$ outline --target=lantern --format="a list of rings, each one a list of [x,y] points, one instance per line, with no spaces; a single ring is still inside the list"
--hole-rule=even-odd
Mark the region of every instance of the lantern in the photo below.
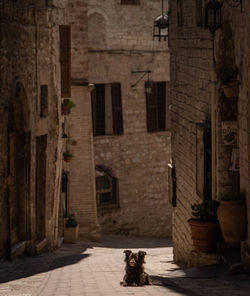
[[[221,12],[223,3],[220,2],[216,0],[211,0],[207,3],[205,13],[206,20],[205,18],[205,25],[210,31],[212,36],[214,36],[216,30],[220,28],[222,25],[222,14]]]
[[[168,29],[169,25],[168,14],[164,14],[163,0],[162,1],[162,14],[155,18],[154,23],[154,25],[153,38],[158,37],[158,40],[161,41],[161,38],[164,38],[164,41],[166,41],[168,36]]]

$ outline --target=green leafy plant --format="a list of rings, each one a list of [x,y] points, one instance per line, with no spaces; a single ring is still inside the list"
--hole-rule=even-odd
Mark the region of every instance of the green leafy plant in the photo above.
[[[225,201],[241,200],[244,200],[245,196],[244,192],[232,192],[230,193],[225,193],[221,195],[220,200]]]
[[[62,107],[66,107],[66,106],[70,109],[76,106],[75,102],[74,104],[70,99],[64,99],[63,104],[62,102]]]
[[[217,71],[217,79],[221,84],[222,85],[226,85],[231,82],[236,80],[239,73],[239,71],[237,67],[225,67],[227,68],[222,68]]]
[[[66,225],[67,229],[69,227],[76,227],[78,224],[75,218],[76,214],[77,213],[74,213],[70,214],[67,218],[65,227]]]
[[[63,155],[64,158],[71,158],[74,156],[69,152],[64,152]]]
[[[203,221],[213,221],[217,220],[217,209],[220,203],[218,201],[214,200],[205,200],[200,204],[195,204],[191,205],[192,213],[193,216],[197,219]]]
[[[61,111],[62,115],[66,115],[70,114],[70,110],[74,107],[77,106],[69,99],[64,99],[64,101],[62,103],[61,107]]]

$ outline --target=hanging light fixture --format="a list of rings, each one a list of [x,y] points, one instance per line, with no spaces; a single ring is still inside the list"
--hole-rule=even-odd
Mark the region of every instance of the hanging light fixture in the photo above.
[[[215,31],[221,27],[222,25],[222,15],[221,11],[223,3],[216,0],[211,0],[207,3],[205,11],[205,27],[209,29],[211,33],[211,34],[214,38]]]
[[[161,0],[162,2],[162,14],[156,17],[154,21],[154,25],[153,38],[158,37],[158,39],[160,42],[162,37],[163,38],[165,42],[167,40],[168,34],[169,21],[168,14],[164,14],[164,6],[163,1],[165,0]]]

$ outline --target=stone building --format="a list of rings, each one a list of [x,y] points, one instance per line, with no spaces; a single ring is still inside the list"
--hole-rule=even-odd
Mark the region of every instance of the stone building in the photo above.
[[[171,235],[171,208],[168,196],[168,165],[170,158],[169,101],[169,58],[168,43],[164,41],[153,40],[153,19],[161,14],[161,1],[150,0],[130,1],[126,0],[106,1],[88,0],[88,51],[89,81],[96,85],[91,97],[94,140],[94,153],[96,169],[96,192],[99,223],[103,232],[136,235],[166,237]],[[152,81],[152,91],[150,95],[145,96],[145,87],[148,81]],[[166,13],[168,9],[166,0],[164,1]]]
[[[222,26],[215,31],[213,49],[213,37],[210,32],[205,26],[205,17],[206,5],[209,1],[172,1],[170,3],[170,51],[171,57],[170,72],[172,150],[172,156],[176,171],[176,191],[177,205],[173,211],[173,228],[174,254],[175,260],[187,263],[198,264],[194,256],[190,230],[187,220],[191,217],[191,204],[199,202],[204,198],[220,199],[222,193],[245,191],[248,221],[250,213],[249,208],[249,133],[248,129],[249,121],[249,34],[250,6],[247,1],[237,2],[224,1],[222,8]],[[238,78],[240,82],[239,93],[230,100],[225,97],[218,81],[217,74],[222,67],[236,67],[240,70]],[[248,227],[245,241],[241,242],[241,259],[249,265],[249,229]],[[233,139],[226,137],[229,133],[234,135]],[[237,165],[236,158],[239,158],[239,169]]]
[[[1,67],[0,80],[1,99],[0,104],[1,125],[0,130],[0,185],[0,216],[2,222],[0,228],[0,258],[6,257],[11,258],[24,253],[38,253],[44,250],[55,248],[64,232],[64,217],[71,212],[80,211],[78,222],[83,225],[81,217],[89,217],[87,223],[97,225],[97,219],[93,179],[94,169],[94,163],[91,159],[92,148],[90,97],[86,80],[87,76],[87,20],[86,5],[84,1],[49,0],[49,1],[0,1],[0,63]],[[63,159],[63,153],[67,151],[74,153],[72,146],[79,140],[70,138],[70,129],[74,130],[74,126],[70,127],[70,118],[72,114],[77,118],[77,108],[69,115],[63,116],[60,105],[71,98],[80,108],[80,104],[88,116],[80,118],[84,127],[83,137],[78,142],[87,142],[84,156],[68,165]],[[70,192],[74,190],[74,197],[81,193],[77,191],[77,185],[85,180],[80,173],[75,174],[74,169],[80,165],[87,177],[84,191],[90,193],[82,203],[84,210],[72,201]],[[70,167],[73,173],[69,174]]]

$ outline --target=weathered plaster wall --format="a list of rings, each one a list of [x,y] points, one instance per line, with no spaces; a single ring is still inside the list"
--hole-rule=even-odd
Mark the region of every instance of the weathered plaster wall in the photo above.
[[[170,159],[169,111],[166,106],[167,122],[167,131],[163,132],[147,133],[146,120],[146,100],[144,92],[144,83],[147,79],[146,75],[136,86],[132,87],[144,74],[132,74],[131,71],[146,70],[151,70],[150,79],[154,81],[167,81],[167,106],[169,97],[168,93],[169,77],[169,55],[167,42],[152,41],[153,19],[161,13],[160,3],[153,1],[141,1],[141,5],[121,5],[119,1],[89,1],[88,13],[89,17],[89,79],[91,83],[110,83],[117,82],[121,83],[123,122],[124,134],[117,136],[98,136],[94,138],[95,164],[104,164],[113,168],[116,176],[119,180],[119,197],[120,207],[107,210],[99,211],[98,215],[100,224],[103,232],[151,236],[171,236],[171,208],[168,197],[167,165]]]

